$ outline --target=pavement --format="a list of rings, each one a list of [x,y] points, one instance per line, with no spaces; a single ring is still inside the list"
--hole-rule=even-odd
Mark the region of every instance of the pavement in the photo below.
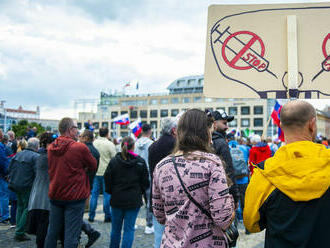
[[[110,238],[111,223],[103,223],[104,217],[102,204],[103,200],[101,195],[98,201],[98,206],[95,219],[93,223],[91,223],[92,227],[101,233],[101,237],[97,241],[92,247],[99,248],[109,248]],[[9,225],[4,225],[0,224],[0,248],[35,248],[35,236],[29,235],[31,237],[31,241],[19,242],[13,240],[14,234],[15,229],[10,227]],[[154,235],[152,234],[144,235],[145,221],[145,207],[143,206],[140,210],[136,223],[137,227],[138,227],[135,232],[135,237],[133,245],[133,248],[152,248]],[[255,234],[246,235],[243,226],[240,225],[239,228],[240,236],[238,240],[237,248],[264,248],[264,232],[259,233]],[[83,245],[87,243],[87,236],[84,234],[82,234],[81,243],[81,247],[85,247]],[[88,219],[88,215],[89,214],[85,213],[84,218],[86,220]]]

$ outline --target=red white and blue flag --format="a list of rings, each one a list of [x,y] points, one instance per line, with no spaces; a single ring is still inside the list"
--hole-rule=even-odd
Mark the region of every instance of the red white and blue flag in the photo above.
[[[115,124],[124,125],[128,125],[130,123],[129,116],[128,114],[125,114],[118,116],[111,121],[117,123]]]
[[[133,122],[129,125],[129,127],[132,131],[132,132],[136,138],[137,137],[139,136],[139,135],[142,131],[142,126],[141,119],[139,118]]]
[[[273,111],[271,114],[271,116],[275,125],[278,126],[278,138],[282,141],[284,141],[284,134],[280,127],[280,114],[282,107],[282,105],[277,101],[276,101]]]

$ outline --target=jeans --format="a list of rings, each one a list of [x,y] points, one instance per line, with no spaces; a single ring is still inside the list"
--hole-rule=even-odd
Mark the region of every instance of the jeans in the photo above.
[[[17,209],[16,222],[16,226],[15,235],[17,236],[21,236],[25,234],[26,218],[27,220],[28,205],[30,194],[30,190],[26,190],[28,191],[16,192],[17,198]]]
[[[152,227],[153,225],[153,216],[152,218],[153,214],[151,210],[150,212],[150,186],[145,192],[147,200],[146,207],[146,224],[148,227]]]
[[[105,219],[111,219],[110,207],[110,203],[111,195],[105,192],[105,185],[103,176],[95,176],[93,182],[92,197],[91,195],[90,206],[89,219],[94,220],[96,208],[97,208],[97,202],[101,187],[102,187],[103,191],[103,211],[105,215]]]
[[[162,237],[165,227],[165,226],[159,223],[154,215],[153,214],[153,218],[154,234],[154,248],[160,248]]]
[[[121,239],[121,234],[123,223],[124,221],[124,227],[123,238],[121,246],[121,248],[131,248],[133,243],[134,237],[135,228],[134,228],[138,213],[140,208],[129,209],[125,209],[113,208],[112,206],[112,228],[111,233],[110,248],[119,248],[120,243]]]
[[[83,221],[83,216],[85,204],[85,200],[71,202],[69,201],[51,201],[50,208],[50,212],[49,225],[46,239],[45,243],[45,247],[50,248],[57,248],[57,240],[64,225],[64,248],[77,248],[79,242],[79,238]]]
[[[9,219],[9,196],[8,183],[2,178],[0,178],[0,223]]]

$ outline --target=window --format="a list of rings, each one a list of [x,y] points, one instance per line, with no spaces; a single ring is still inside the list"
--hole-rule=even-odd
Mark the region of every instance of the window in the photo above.
[[[117,127],[116,123],[112,122],[111,123],[111,129],[116,129],[116,125]]]
[[[189,97],[185,97],[184,99],[183,97],[183,103],[189,103],[190,102],[190,98]]]
[[[235,119],[227,124],[229,125],[227,126],[232,127],[237,127],[237,120]]]
[[[107,127],[108,129],[108,122],[102,122],[102,127]]]
[[[160,100],[160,103],[163,104],[168,104],[168,102],[169,102],[167,98],[164,98]]]
[[[141,126],[144,126],[142,125],[147,124],[147,122],[145,121],[141,121]]]
[[[257,136],[258,135],[262,136],[263,132],[262,130],[254,130],[254,132]]]
[[[172,117],[176,117],[178,115],[179,111],[178,109],[172,109],[171,111],[171,115]]]
[[[111,117],[112,119],[118,116],[118,112],[114,111],[112,112],[111,113]]]
[[[151,105],[157,105],[158,104],[158,100],[156,99],[151,99],[150,102]]]
[[[78,122],[77,125],[78,129],[81,129],[82,127],[82,123]]]
[[[135,110],[131,110],[130,113],[130,118],[137,118],[137,111]]]
[[[147,110],[140,110],[140,118],[147,118]]]
[[[188,86],[191,86],[195,81],[195,79],[189,79],[187,83]]]
[[[199,79],[198,81],[198,85],[201,86],[203,85],[204,81],[204,79]]]
[[[151,121],[150,124],[151,128],[153,129],[157,129],[157,121]]]
[[[237,107],[229,107],[229,115],[237,115]]]
[[[205,108],[205,111],[207,111],[207,110],[212,112],[213,110],[213,108]]]
[[[177,82],[177,86],[182,86],[182,84],[186,81],[182,80],[178,80]]]
[[[99,129],[99,122],[93,122],[93,125],[94,129]]]
[[[171,101],[171,103],[175,104],[179,103],[179,98],[172,98]]]
[[[205,102],[210,103],[208,102],[213,102],[213,98],[205,98]]]
[[[225,107],[219,107],[215,109],[218,111],[220,111],[221,110],[225,112]]]
[[[243,106],[245,107],[241,107],[241,114],[244,115],[249,115],[250,113],[250,107],[248,106]]]
[[[202,98],[203,97],[194,97],[194,102],[201,102]]]
[[[263,125],[263,118],[254,118],[254,127],[262,127]]]
[[[150,117],[153,118],[157,118],[158,116],[158,110],[150,110]]]
[[[121,136],[124,137],[128,136],[128,132],[121,132]]]
[[[121,115],[127,114],[129,112],[127,111],[121,111]]]
[[[120,129],[127,129],[128,127],[128,125],[120,125]]]
[[[246,118],[242,118],[241,121],[241,126],[244,127],[249,127],[250,125],[250,119]]]
[[[254,114],[256,115],[263,114],[263,106],[254,106]]]
[[[168,110],[167,109],[165,110],[161,110],[161,117],[167,117],[168,115]]]

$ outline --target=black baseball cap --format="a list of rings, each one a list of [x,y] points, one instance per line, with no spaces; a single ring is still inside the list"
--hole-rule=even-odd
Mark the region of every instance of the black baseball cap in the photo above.
[[[230,122],[234,120],[234,116],[231,116],[227,115],[227,114],[224,110],[220,109],[221,110],[214,111],[212,112],[212,116],[213,116],[215,120],[228,120],[226,121]]]

